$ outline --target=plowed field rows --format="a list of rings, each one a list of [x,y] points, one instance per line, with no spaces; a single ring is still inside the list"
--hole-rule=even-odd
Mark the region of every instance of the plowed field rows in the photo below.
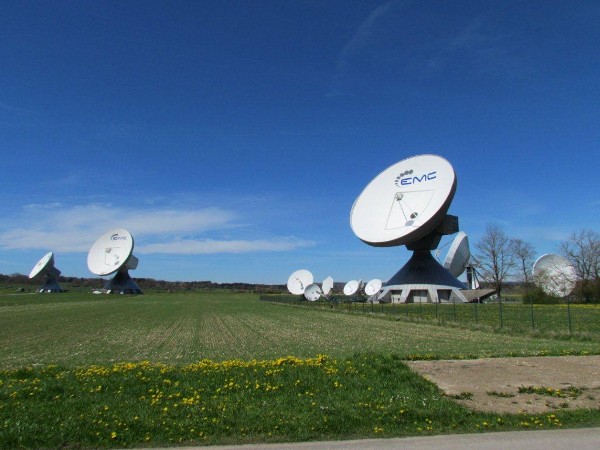
[[[121,296],[100,297],[89,294],[71,293],[35,296],[34,302],[29,295],[25,304],[14,302],[0,305],[0,367],[16,367],[25,365],[54,363],[68,366],[146,360],[176,364],[193,362],[205,358],[220,361],[230,359],[270,359],[288,355],[307,357],[322,353],[334,356],[347,356],[357,353],[374,352],[412,359],[526,355],[600,353],[600,342],[537,339],[521,336],[510,336],[424,324],[408,323],[387,318],[310,309],[259,302],[257,295],[217,292],[180,294],[149,294],[135,297]]]

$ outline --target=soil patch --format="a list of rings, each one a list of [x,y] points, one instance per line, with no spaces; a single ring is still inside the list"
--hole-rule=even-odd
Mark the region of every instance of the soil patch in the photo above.
[[[579,409],[600,408],[600,355],[590,356],[534,357],[500,358],[466,360],[411,361],[407,363],[413,370],[439,386],[444,393],[472,410],[501,413],[544,413],[564,409]]]

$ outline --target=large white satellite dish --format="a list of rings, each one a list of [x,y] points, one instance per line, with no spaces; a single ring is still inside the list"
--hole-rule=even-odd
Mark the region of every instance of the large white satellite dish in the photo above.
[[[137,268],[138,260],[132,253],[134,248],[134,238],[128,230],[120,228],[108,232],[103,235],[93,244],[88,253],[87,262],[89,270],[93,273],[100,276],[104,276],[115,274],[113,278],[106,283],[105,287],[108,293],[135,294],[142,294],[141,290],[135,282],[129,275],[128,270],[133,270]]]
[[[378,279],[372,279],[366,284],[364,289],[365,293],[369,296],[373,296],[379,292],[382,286],[382,281]]]
[[[353,295],[358,291],[360,284],[360,282],[356,280],[349,280],[345,285],[343,289],[343,291],[344,295],[349,296]]]
[[[309,271],[305,269],[301,269],[292,273],[288,279],[287,286],[288,291],[292,294],[297,295],[302,295],[307,287],[313,283],[313,274]]]
[[[352,206],[350,221],[353,232],[366,243],[373,246],[394,246],[407,244],[426,236],[442,222],[452,201],[456,188],[456,178],[454,170],[448,161],[436,155],[420,155],[403,160],[387,168],[373,179],[364,189]]]
[[[371,180],[354,202],[350,215],[350,226],[359,239],[371,246],[382,247],[405,245],[413,254],[409,261],[391,278],[386,282],[379,297],[380,301],[405,302],[416,297],[425,298],[422,291],[427,291],[427,302],[442,298],[467,302],[466,296],[460,291],[466,287],[438,263],[430,252],[436,249],[443,235],[458,233],[458,218],[447,213],[456,191],[457,179],[453,168],[447,160],[437,155],[425,154],[404,159],[387,168]]]
[[[468,237],[465,232],[460,231],[454,239],[449,249],[443,265],[454,277],[458,277],[465,271],[471,255],[469,247]]]
[[[533,265],[533,275],[535,283],[547,294],[560,297],[566,297],[574,290],[577,280],[577,275],[575,269],[566,258],[556,254],[545,254],[538,258]]]
[[[332,277],[328,276],[322,283],[322,291],[323,295],[327,296],[332,290],[334,285],[334,281]]]
[[[38,292],[64,292],[56,280],[59,276],[61,272],[54,265],[54,252],[48,252],[38,261],[29,274],[29,278],[32,279],[41,274],[45,275],[45,279],[43,285],[38,290]]]
[[[322,294],[321,288],[315,283],[311,283],[313,284],[308,285],[304,291],[304,296],[307,300],[312,301],[317,301],[320,297]]]

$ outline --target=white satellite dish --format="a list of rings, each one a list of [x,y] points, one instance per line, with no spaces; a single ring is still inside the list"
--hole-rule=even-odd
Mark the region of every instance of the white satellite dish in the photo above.
[[[456,191],[457,179],[453,168],[447,160],[437,155],[426,154],[408,158],[398,162],[387,168],[371,180],[354,202],[350,215],[350,224],[353,231],[359,239],[371,246],[383,247],[404,245],[414,253],[407,263],[392,277],[385,283],[384,288],[379,297],[381,301],[405,302],[412,298],[414,291],[428,290],[430,299],[439,298],[451,291],[453,297],[466,303],[467,299],[461,291],[466,286],[453,276],[432,256],[431,251],[436,249],[443,235],[449,235],[458,232],[458,218],[447,213]]]
[[[577,280],[577,275],[574,267],[570,264],[568,260],[561,256],[556,254],[545,254],[538,258],[533,265],[533,275],[535,283],[547,294],[560,297],[566,297],[574,290]]]
[[[344,295],[349,296],[353,295],[358,291],[360,284],[360,282],[356,280],[349,280],[345,285],[343,289],[343,291]]]
[[[378,279],[372,279],[366,284],[364,289],[365,293],[369,296],[373,296],[379,292],[382,286],[382,281]]]
[[[459,277],[465,270],[471,256],[467,234],[461,231],[457,235],[454,239],[449,249],[443,265],[455,277]]]
[[[334,285],[334,281],[332,277],[328,276],[322,283],[322,291],[323,295],[327,296],[332,290]]]
[[[38,292],[64,292],[56,280],[59,276],[61,272],[54,265],[54,252],[48,252],[38,261],[29,274],[29,278],[32,279],[41,274],[45,274],[45,279],[43,285],[38,290]]]
[[[456,188],[456,178],[454,170],[448,161],[436,155],[420,155],[403,160],[387,168],[370,182],[355,201],[352,207],[350,221],[353,232],[366,243],[373,246],[394,246],[407,244],[424,237],[433,231],[444,218],[453,198]]]
[[[128,270],[133,270],[137,268],[138,264],[138,259],[132,254],[134,246],[134,240],[132,235],[124,228],[109,231],[103,235],[93,244],[88,253],[87,262],[89,270],[93,273],[100,276],[105,276],[115,274],[113,278],[106,283],[107,293],[136,294],[142,294],[141,290],[135,282],[129,275]]]
[[[304,296],[307,300],[312,301],[317,301],[320,297],[322,294],[321,288],[315,283],[311,283],[313,284],[308,285],[304,291]]]
[[[305,269],[301,269],[292,273],[288,279],[287,286],[288,291],[292,294],[297,295],[302,295],[307,287],[313,283],[313,276],[311,272]]]

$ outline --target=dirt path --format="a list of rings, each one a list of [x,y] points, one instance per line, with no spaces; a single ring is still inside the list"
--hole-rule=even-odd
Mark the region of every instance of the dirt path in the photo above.
[[[600,356],[566,356],[564,357],[532,357],[461,360],[417,361],[406,363],[415,371],[436,384],[449,396],[456,398],[461,403],[473,410],[502,413],[542,413],[555,411],[561,409],[600,408]],[[532,393],[519,393],[519,387],[534,387],[536,392]]]

